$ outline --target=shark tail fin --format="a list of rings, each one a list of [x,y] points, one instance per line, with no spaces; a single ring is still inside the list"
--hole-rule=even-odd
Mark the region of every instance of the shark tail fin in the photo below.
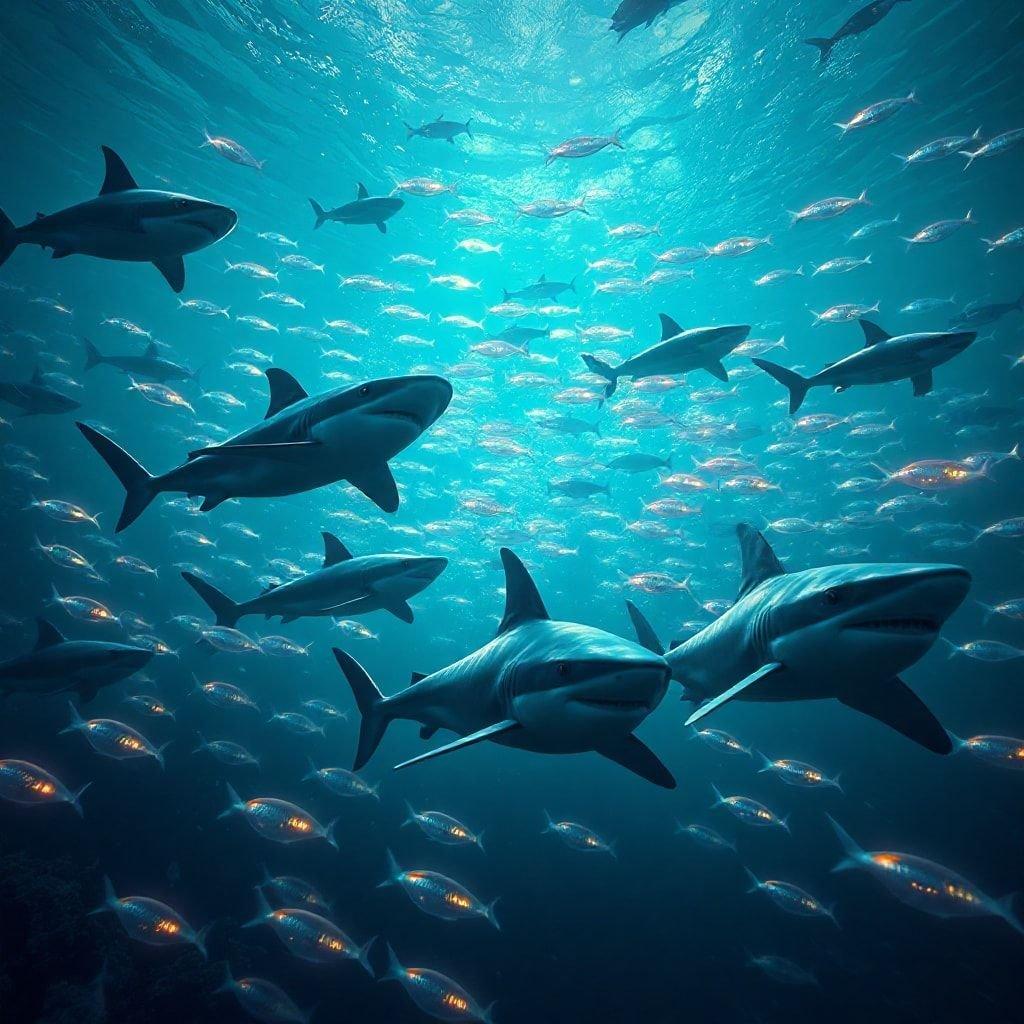
[[[90,370],[96,366],[102,364],[105,360],[103,356],[95,345],[87,338],[82,338],[86,352],[86,360],[84,368],[85,371]]]
[[[123,507],[114,532],[120,532],[136,520],[159,492],[154,483],[155,478],[130,455],[110,438],[84,423],[78,421],[77,426],[86,439],[104,460],[124,487],[126,492]]]
[[[823,66],[827,64],[832,50],[835,44],[835,40],[831,38],[823,38],[814,37],[804,40],[805,44],[819,48],[819,66]]]
[[[215,587],[191,573],[184,570],[181,575],[184,580],[198,595],[216,616],[216,625],[234,628],[238,620],[240,606]]]
[[[595,374],[604,378],[609,382],[605,389],[605,398],[611,397],[614,393],[617,385],[617,376],[613,368],[607,363],[588,353],[581,353],[581,357],[589,369]]]
[[[320,228],[327,219],[324,209],[314,200],[310,197],[309,201],[315,215],[315,220],[314,229]]]
[[[4,212],[0,209],[0,266],[7,260],[19,243],[17,235],[17,230],[14,224]]]
[[[333,653],[352,690],[357,706],[362,718],[353,770],[357,771],[369,760],[379,744],[390,721],[390,716],[385,708],[386,700],[370,676],[356,660],[342,650],[334,648]]]
[[[788,389],[790,393],[790,414],[795,414],[803,403],[810,385],[810,381],[793,371],[767,360],[754,358],[752,361],[763,370]]]

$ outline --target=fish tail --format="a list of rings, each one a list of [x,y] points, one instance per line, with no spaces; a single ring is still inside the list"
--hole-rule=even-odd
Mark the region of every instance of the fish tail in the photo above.
[[[405,977],[405,970],[390,944],[387,944],[388,964],[386,972],[377,979],[382,981],[395,980],[402,981]]]
[[[470,129],[470,124],[472,119],[471,118],[466,121],[464,125],[464,130],[467,135],[471,140],[474,138]]]
[[[105,358],[94,344],[87,338],[82,338],[86,353],[86,360],[84,370],[87,371],[105,362]]]
[[[420,133],[419,131],[408,123],[409,122],[402,122],[406,129],[407,133],[407,139],[410,139]]]
[[[217,588],[189,572],[185,571],[181,573],[183,579],[199,596],[215,615],[216,625],[234,628],[240,616],[240,605],[233,601]]]
[[[20,243],[17,233],[17,228],[4,211],[0,210],[0,266],[6,261]]]
[[[844,850],[845,856],[832,870],[836,872],[847,870],[857,867],[861,864],[866,856],[865,852],[831,815],[826,815]]]
[[[588,353],[582,353],[581,357],[589,369],[594,373],[606,379],[609,383],[605,389],[605,397],[608,398],[612,396],[616,389],[618,377],[614,369],[607,363]]]
[[[766,372],[789,390],[790,394],[790,403],[789,410],[791,415],[796,413],[802,404],[810,387],[810,381],[793,371],[767,360],[761,359],[753,359],[752,362]]]
[[[114,532],[120,532],[136,520],[159,492],[156,480],[143,466],[110,438],[84,423],[78,421],[77,426],[87,440],[112,470],[126,491],[123,507]]]
[[[362,717],[353,770],[359,770],[370,758],[379,744],[390,721],[390,716],[385,706],[387,701],[370,676],[356,660],[342,650],[334,648],[333,653],[352,690],[358,708]]]
[[[314,226],[314,230],[320,228],[326,220],[327,218],[325,211],[316,201],[310,198],[309,201],[316,218]]]
[[[74,809],[80,817],[84,817],[84,813],[80,801],[81,796],[91,787],[92,783],[91,781],[85,784],[72,794],[71,800],[69,801]]]
[[[814,37],[804,40],[805,44],[819,48],[819,66],[823,66],[827,64],[832,50],[835,44],[835,40],[831,38],[821,38]]]
[[[357,948],[357,959],[360,964],[367,972],[371,978],[375,978],[375,974],[371,963],[368,956],[370,950],[375,942],[377,937],[373,936],[362,946]]]
[[[500,931],[501,927],[496,917],[494,908],[499,899],[495,899],[491,903],[486,905],[484,909],[484,915],[486,919],[495,929]]]

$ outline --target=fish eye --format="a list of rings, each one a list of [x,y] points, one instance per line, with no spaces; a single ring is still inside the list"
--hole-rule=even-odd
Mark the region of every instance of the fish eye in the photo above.
[[[569,671],[569,665],[565,662],[558,662],[556,665],[556,671],[558,675],[563,677],[568,675]]]
[[[359,389],[359,394],[366,397],[370,392],[370,386],[367,384],[363,384]]]
[[[401,563],[401,567],[405,569],[411,568],[413,564],[411,559],[403,559]]]
[[[841,602],[841,596],[838,590],[831,588],[824,592],[823,597],[826,604],[834,606]]]
[[[176,208],[181,209],[186,209],[188,206],[188,200],[184,198],[179,198],[175,200],[175,204]]]

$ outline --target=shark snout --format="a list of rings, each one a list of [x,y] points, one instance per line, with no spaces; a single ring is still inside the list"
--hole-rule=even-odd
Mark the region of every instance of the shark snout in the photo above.
[[[437,420],[447,408],[453,394],[452,384],[444,378],[432,375],[415,375],[390,380],[386,393],[381,396],[368,411],[374,415],[387,416],[398,419],[407,419],[418,427],[420,431],[425,430]]]
[[[204,205],[201,209],[190,212],[186,219],[190,223],[208,232],[213,240],[218,240],[231,232],[237,223],[237,215],[235,211],[227,207],[216,204],[210,203]]]
[[[418,581],[432,582],[439,577],[448,565],[448,559],[441,556],[426,556],[418,559],[414,565],[407,573],[410,577]]]
[[[970,574],[961,566],[938,564],[934,565],[910,565],[897,568],[893,567],[883,576],[870,582],[859,609],[846,624],[848,628],[913,632],[934,635],[967,596],[971,582]]]

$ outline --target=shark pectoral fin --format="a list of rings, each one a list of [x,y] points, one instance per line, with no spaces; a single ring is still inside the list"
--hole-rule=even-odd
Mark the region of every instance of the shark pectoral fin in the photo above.
[[[692,713],[686,721],[685,725],[690,726],[721,706],[736,697],[772,674],[783,669],[783,665],[778,662],[771,662],[762,666],[727,690],[708,701]]]
[[[392,599],[384,602],[383,607],[397,618],[406,623],[412,623],[414,619],[414,613],[407,601],[400,599]]]
[[[953,748],[952,741],[946,731],[928,708],[901,679],[896,677],[886,680],[874,680],[838,695],[841,703],[884,724],[934,753],[949,754]]]
[[[386,223],[382,222],[377,222],[377,227],[381,234],[387,234],[387,227]]]
[[[399,764],[395,766],[395,771],[483,741],[493,739],[498,736],[521,728],[520,723],[514,720],[508,719],[494,724],[462,737],[440,747]]]
[[[263,444],[243,444],[217,445],[202,449],[198,449],[188,453],[189,460],[208,455],[233,455],[253,457],[261,457],[286,461],[308,450],[319,446],[321,442],[315,441],[300,441]]]
[[[629,734],[620,741],[597,748],[596,752],[620,765],[645,780],[663,788],[670,789],[676,788],[676,780],[659,758],[638,738],[634,734]]]
[[[374,466],[348,476],[348,481],[385,512],[394,513],[399,507],[399,497],[396,483],[387,462],[382,462]]]
[[[424,740],[429,740],[437,731],[437,727],[424,725],[420,728],[419,733],[420,738]]]
[[[154,265],[159,270],[175,293],[179,293],[183,290],[185,282],[185,268],[182,256],[175,256],[153,261]]]
[[[96,682],[83,683],[78,684],[75,688],[81,703],[85,704],[91,702],[96,696],[101,684]]]
[[[713,360],[703,367],[717,379],[723,382],[727,383],[729,379],[728,373],[723,364],[720,360]]]
[[[911,378],[913,386],[913,393],[915,397],[926,395],[933,389],[933,375],[931,369],[922,373],[916,375]]]

